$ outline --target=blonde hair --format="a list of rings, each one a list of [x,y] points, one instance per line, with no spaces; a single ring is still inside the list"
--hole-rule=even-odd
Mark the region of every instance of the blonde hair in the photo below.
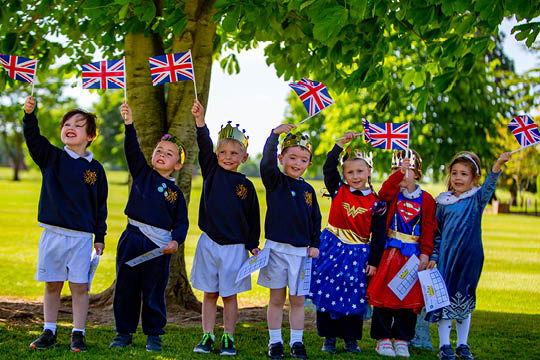
[[[460,163],[468,167],[471,172],[473,179],[472,186],[478,186],[481,173],[481,162],[479,157],[475,153],[468,151],[461,151],[455,155],[449,165],[447,165],[448,172],[447,179],[447,187],[448,191],[453,190],[451,184],[451,175],[452,167],[456,164]]]
[[[227,143],[239,145],[241,148],[244,155],[247,153],[247,148],[239,141],[235,139],[231,138],[224,138],[217,141],[216,152],[217,153],[222,145]]]

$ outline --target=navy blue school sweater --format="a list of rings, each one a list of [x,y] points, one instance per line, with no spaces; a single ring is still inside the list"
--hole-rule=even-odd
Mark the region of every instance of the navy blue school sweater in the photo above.
[[[164,177],[148,165],[139,145],[134,124],[125,125],[125,136],[124,147],[128,168],[133,180],[127,204],[125,210],[125,214],[132,219],[158,228],[167,230],[172,232],[172,240],[176,240],[180,246],[185,240],[188,228],[188,214],[185,199],[181,190],[174,182]]]
[[[46,224],[83,232],[94,233],[94,243],[103,243],[106,232],[107,202],[108,186],[105,171],[100,163],[94,159],[89,161],[81,157],[76,159],[72,158],[67,152],[52,145],[40,132],[37,119],[34,112],[24,115],[23,122],[23,131],[26,143],[30,154],[35,163],[39,166],[43,177],[39,203],[38,221]]]
[[[252,182],[243,174],[223,169],[218,163],[217,157],[214,151],[208,128],[204,127],[197,127],[197,140],[199,148],[199,161],[203,178],[203,184],[199,212],[199,226],[212,240],[221,245],[244,244],[247,251],[259,247],[260,225],[260,213],[257,194]]]
[[[312,186],[303,180],[290,177],[280,171],[277,160],[277,150],[279,135],[272,132],[264,147],[262,160],[260,166],[261,177],[266,190],[267,209],[265,223],[265,238],[276,242],[285,243],[298,247],[313,247],[318,248],[320,244],[321,226],[321,215],[317,200],[315,191]]]

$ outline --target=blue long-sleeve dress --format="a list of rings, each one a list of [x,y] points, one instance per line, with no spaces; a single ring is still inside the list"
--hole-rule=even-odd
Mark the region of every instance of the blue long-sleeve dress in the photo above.
[[[430,259],[437,261],[437,267],[445,280],[451,304],[444,308],[428,313],[425,319],[431,322],[436,322],[442,319],[454,319],[461,320],[466,319],[476,306],[476,290],[482,270],[484,257],[481,229],[481,220],[484,209],[495,191],[497,181],[500,173],[490,172],[482,186],[475,188],[456,197],[452,192],[441,193],[436,199],[437,205],[436,216],[438,224],[438,230],[434,238],[434,252]]]

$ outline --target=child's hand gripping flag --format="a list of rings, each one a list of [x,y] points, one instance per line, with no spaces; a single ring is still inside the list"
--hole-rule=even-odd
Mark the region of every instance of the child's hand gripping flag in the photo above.
[[[326,87],[322,82],[313,81],[303,77],[300,81],[291,83],[289,85],[297,94],[308,112],[309,117],[300,122],[301,123],[317,114],[330,105],[334,104],[334,100],[330,96]]]
[[[526,115],[520,115],[522,116],[517,116],[507,125],[512,132],[516,138],[521,147],[521,148],[516,150],[511,153],[513,153],[527,147],[540,143],[540,133],[538,127],[534,121],[530,117]]]

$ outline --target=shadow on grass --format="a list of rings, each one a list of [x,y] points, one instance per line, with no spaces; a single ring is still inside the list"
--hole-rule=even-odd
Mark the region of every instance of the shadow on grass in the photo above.
[[[473,315],[469,342],[476,359],[540,359],[540,315],[517,314],[480,311],[475,311]],[[167,334],[163,336],[164,340],[164,350],[158,355],[153,356],[145,351],[145,337],[140,329],[134,338],[134,345],[122,350],[111,350],[107,348],[114,335],[113,327],[108,325],[95,325],[87,329],[87,340],[89,351],[82,357],[96,359],[115,359],[155,357],[161,359],[219,359],[219,338],[223,332],[221,328],[216,329],[216,348],[215,353],[207,356],[192,353],[193,346],[199,342],[202,332],[200,326],[191,326],[185,327],[171,324],[166,327]],[[65,323],[60,323],[58,334],[58,344],[54,349],[38,352],[28,350],[28,345],[41,333],[41,326],[35,324],[22,326],[4,320],[0,322],[0,351],[2,359],[31,359],[44,358],[73,359],[69,351],[69,339],[70,327]],[[264,359],[268,341],[268,333],[264,322],[247,323],[241,321],[236,327],[235,342],[238,352],[236,359]],[[310,359],[359,359],[358,355],[343,353],[342,342],[338,341],[338,352],[331,356],[320,351],[322,339],[317,336],[316,331],[305,331],[304,338]],[[374,352],[375,340],[369,338],[369,324],[364,325],[364,339],[360,341],[362,359],[383,359]],[[417,359],[436,359],[436,353],[425,349],[411,349],[411,357]],[[438,339],[436,324],[432,324],[430,330],[434,345],[437,347]],[[283,337],[286,345],[289,339],[288,324],[284,324]],[[452,334],[453,347],[455,345],[455,330]]]

